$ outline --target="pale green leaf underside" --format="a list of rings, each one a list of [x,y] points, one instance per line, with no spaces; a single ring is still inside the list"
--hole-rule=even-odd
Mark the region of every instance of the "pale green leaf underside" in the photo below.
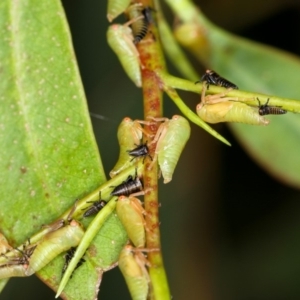
[[[0,4],[0,72],[1,76],[0,85],[0,167],[1,171],[0,182],[0,228],[13,246],[19,245],[40,229],[41,225],[51,222],[58,217],[79,198],[89,193],[106,180],[91,127],[84,93],[78,71],[66,19],[60,1],[56,0],[49,1],[29,0],[20,1],[2,0]],[[110,261],[105,255],[100,256],[105,262],[96,262],[98,257],[87,252],[88,261],[81,268],[89,275],[80,275],[79,269],[72,280],[76,286],[76,291],[70,289],[66,292],[68,299],[94,299],[101,276],[101,270],[94,267],[107,267],[116,261],[118,253],[126,238],[118,220],[113,216],[108,223],[104,237],[100,234],[93,249],[113,247]],[[40,273],[51,287],[58,282],[61,272],[55,264],[62,266],[63,260],[58,258]],[[93,288],[89,294],[87,284]],[[116,232],[122,237],[113,238]],[[112,240],[116,241],[114,245],[110,246]],[[81,294],[86,296],[78,298]],[[89,256],[94,257],[90,261]],[[85,283],[80,285],[81,280]]]

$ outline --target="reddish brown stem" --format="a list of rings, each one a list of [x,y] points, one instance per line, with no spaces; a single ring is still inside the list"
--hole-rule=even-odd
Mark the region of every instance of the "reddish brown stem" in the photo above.
[[[146,160],[144,172],[144,182],[145,190],[148,190],[145,196],[146,221],[148,230],[146,234],[147,246],[148,249],[161,249],[158,251],[148,253],[148,258],[151,265],[149,271],[152,287],[151,299],[171,299],[166,275],[163,264],[161,248],[159,224],[159,212],[158,189],[158,168],[157,163],[153,164],[152,168],[148,170],[151,160]],[[142,66],[143,98],[144,96],[144,116],[147,121],[148,116],[157,118],[162,117],[163,108],[162,93],[160,81],[157,75],[157,71],[165,70],[165,63],[160,44],[157,29],[154,23],[149,25],[149,30],[147,35],[137,46],[140,55]],[[154,124],[146,127],[149,133],[155,135],[158,128],[158,124]],[[153,156],[156,144],[150,145],[150,154]],[[151,6],[150,1],[144,0],[144,6]]]

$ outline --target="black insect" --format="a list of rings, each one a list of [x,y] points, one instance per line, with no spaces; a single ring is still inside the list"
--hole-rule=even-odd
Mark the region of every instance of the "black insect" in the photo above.
[[[208,69],[203,76],[202,76],[200,81],[203,82],[205,81],[207,84],[207,89],[209,89],[209,85],[214,85],[223,87],[227,88],[238,89],[238,87],[234,84],[226,79],[222,77],[217,73],[215,71],[211,70]],[[195,82],[198,83],[199,81]]]
[[[133,42],[134,44],[138,44],[146,35],[148,32],[149,24],[153,23],[153,21],[151,13],[151,8],[147,7],[144,8],[138,13],[143,15],[143,18],[137,20],[131,25],[133,33],[134,38]],[[139,10],[139,8],[134,8],[136,7],[132,6],[132,10],[137,10],[135,9]],[[132,11],[132,15],[136,15],[137,12]]]
[[[142,191],[143,189],[142,181],[139,178],[137,174],[137,169],[136,172],[134,179],[132,175],[129,175],[126,181],[115,187],[111,193],[112,196],[119,196],[123,195],[124,196],[128,196],[134,193],[136,193]]]
[[[93,203],[85,212],[83,216],[84,217],[88,217],[92,215],[97,214],[107,203],[107,201],[101,199],[101,190],[99,193],[99,200],[95,201],[87,201],[87,203]]]
[[[286,110],[282,109],[278,106],[270,106],[268,105],[270,98],[267,99],[267,102],[263,105],[261,105],[259,98],[256,98],[258,102],[259,105],[258,106],[259,109],[258,110],[259,115],[264,116],[262,115],[267,115],[271,114],[276,115],[286,114],[287,112]]]
[[[66,253],[64,257],[65,258],[65,262],[63,267],[62,270],[62,277],[65,272],[68,266],[76,251],[76,247],[71,247]],[[81,258],[76,267],[74,270],[74,271],[79,267],[85,262],[85,259]],[[72,278],[72,275],[71,276]]]
[[[128,154],[134,157],[131,160],[131,161],[139,157],[144,157],[143,162],[143,164],[145,159],[148,155],[152,161],[152,158],[149,153],[149,148],[148,150],[147,142],[144,144],[142,144],[138,146],[134,149],[130,150],[127,150]]]

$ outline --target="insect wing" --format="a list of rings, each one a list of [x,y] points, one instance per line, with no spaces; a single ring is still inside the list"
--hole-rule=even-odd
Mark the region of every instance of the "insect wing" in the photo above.
[[[26,271],[26,275],[28,276],[38,271],[48,264],[52,260],[61,253],[67,251],[72,247],[76,247],[78,245],[84,234],[84,232],[79,223],[73,220],[70,224],[46,235],[44,239],[38,244],[31,257],[29,263],[29,265]]]
[[[129,5],[131,1],[132,0],[108,0],[107,15],[107,17],[109,21],[110,22],[125,11]]]
[[[138,199],[133,197],[127,198],[129,197],[120,196],[117,203],[116,210],[117,214],[127,233],[130,240],[131,240],[135,247],[145,247],[145,230],[144,226],[145,222],[142,212],[144,211]]]
[[[140,144],[140,141],[142,137],[142,128],[140,124],[136,121],[132,121],[130,118],[126,117],[122,121],[118,128],[118,132],[117,134],[120,147],[120,151],[119,158],[116,164],[110,173],[111,178],[113,177],[123,170],[127,168],[134,163],[128,153],[128,149],[133,149],[136,145]]]
[[[132,298],[134,300],[146,300],[147,298],[149,288],[148,283],[148,279],[145,273],[131,251],[132,247],[127,245],[122,250],[119,257],[119,267],[124,277]]]
[[[107,36],[108,43],[111,48],[117,56],[125,71],[131,80],[140,88],[142,83],[141,79],[141,75],[139,54],[133,42],[133,38],[131,30],[128,26],[123,26],[119,24],[115,24],[108,27]]]
[[[172,180],[172,176],[180,156],[183,150],[186,143],[190,136],[190,126],[188,121],[184,118],[176,115],[171,120],[167,121],[169,123],[160,125],[163,126],[167,126],[166,132],[164,136],[160,138],[157,145],[158,153],[158,162],[164,179],[164,183],[168,183]]]

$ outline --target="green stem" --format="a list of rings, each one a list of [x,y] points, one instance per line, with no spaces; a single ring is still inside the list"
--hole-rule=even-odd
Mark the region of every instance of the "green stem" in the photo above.
[[[254,92],[250,92],[239,90],[234,89],[229,91],[222,87],[210,85],[209,90],[206,91],[206,94],[217,94],[226,93],[226,97],[235,98],[239,98],[235,101],[243,102],[249,105],[254,106],[258,106],[257,98],[259,98],[261,104],[265,104],[269,98],[270,99],[268,105],[281,107],[281,108],[294,113],[300,113],[300,101],[298,100],[269,95]],[[165,72],[159,72],[158,75],[161,79],[165,86],[167,86],[178,89],[197,93],[201,93],[202,89],[202,83],[200,82],[196,84],[193,82],[170,75]],[[180,109],[179,104],[182,108],[184,106],[178,102],[176,104]]]

